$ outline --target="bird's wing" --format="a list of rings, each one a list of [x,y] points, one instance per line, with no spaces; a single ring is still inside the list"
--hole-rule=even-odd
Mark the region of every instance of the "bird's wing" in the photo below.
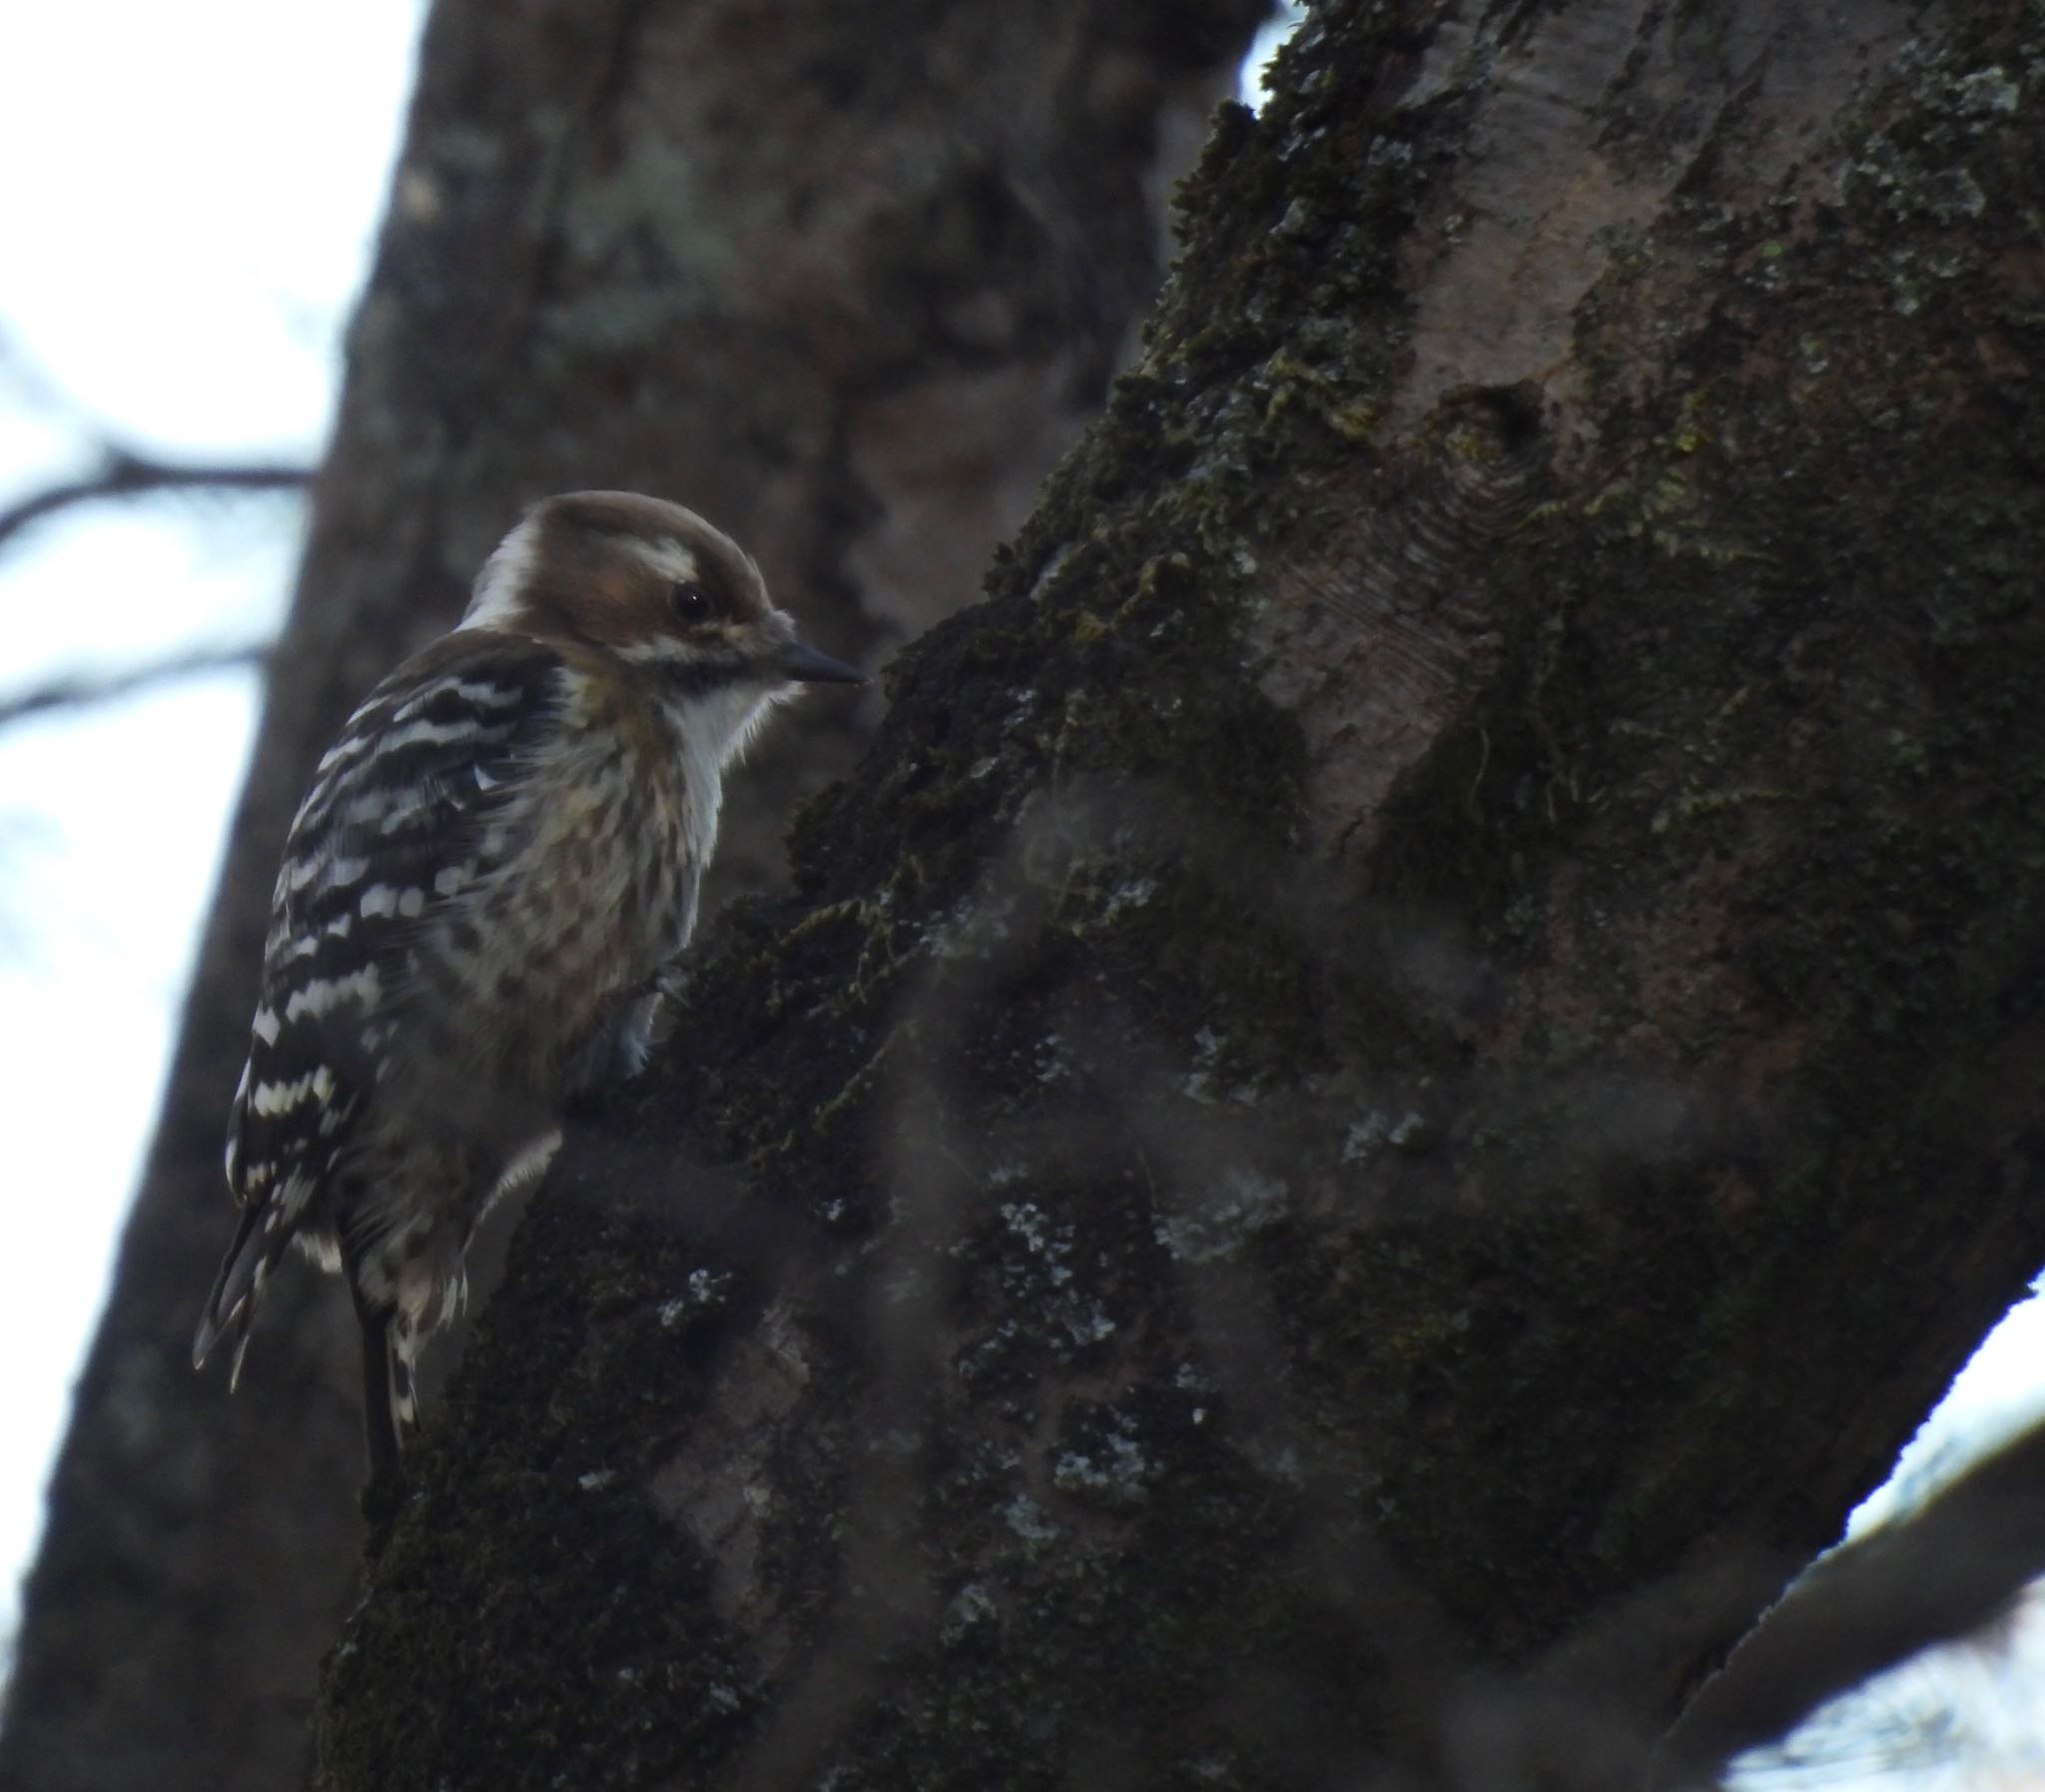
[[[476,875],[475,845],[518,773],[520,758],[546,726],[558,701],[560,656],[539,642],[492,632],[453,633],[398,669],[362,703],[322,761],[291,830],[277,886],[249,1057],[231,1110],[226,1149],[227,1177],[243,1210],[241,1224],[208,1300],[194,1349],[201,1362],[224,1331],[235,1333],[238,1359],[256,1294],[302,1222],[347,1141],[349,1122],[374,1080],[375,1053],[389,1030],[388,1009],[409,940]]]

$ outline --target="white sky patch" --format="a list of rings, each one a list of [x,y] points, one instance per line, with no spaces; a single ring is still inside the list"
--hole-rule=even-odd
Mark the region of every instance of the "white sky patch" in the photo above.
[[[97,1321],[103,1289],[148,1134],[176,1019],[189,952],[208,905],[228,810],[220,798],[239,782],[256,701],[254,675],[201,679],[95,717],[91,750],[80,752],[73,723],[30,723],[0,732],[0,1134],[9,1145],[7,1248],[0,1251],[0,1362],[5,1362],[7,1422],[0,1448],[0,1559],[23,1563],[40,1528],[46,1463],[67,1419],[71,1382]],[[11,1630],[13,1572],[0,1581],[0,1613]]]
[[[1984,1785],[2045,1785],[2045,1585],[2034,1585],[1993,1642],[1965,1640],[1924,1651],[1820,1707],[1782,1746],[1740,1756],[1728,1781],[1734,1792],[1971,1792]],[[1888,1481],[1850,1515],[1846,1535],[1857,1538],[1909,1513],[1977,1462],[2045,1417],[2045,1299],[2034,1292],[1992,1331],[1901,1455]]]
[[[1303,21],[1305,15],[1303,5],[1285,3],[1257,30],[1249,53],[1238,76],[1237,97],[1240,103],[1254,110],[1260,110],[1267,93],[1267,79],[1272,58]]]
[[[104,6],[15,8],[0,63],[0,166],[9,167],[6,258],[0,266],[0,503],[88,469],[100,437],[187,461],[316,461],[330,425],[339,379],[341,329],[366,268],[408,94],[422,0],[111,0]],[[256,712],[255,674],[196,678],[129,702],[0,730],[0,1136],[8,1140],[5,1185],[17,1195],[0,1258],[0,1345],[9,1426],[0,1435],[0,1666],[15,1623],[15,1580],[40,1531],[43,1488],[138,1170]],[[64,674],[134,665],[175,650],[261,641],[282,617],[298,552],[299,500],[169,499],[75,509],[35,526],[0,550],[0,698]],[[222,1246],[232,1223],[223,1183]]]
[[[55,676],[104,672],[148,662],[200,642],[229,646],[263,642],[281,623],[299,545],[303,501],[291,493],[238,499],[168,497],[130,504],[85,506],[58,513],[0,549],[0,599],[6,606],[7,632],[0,654],[0,698]],[[29,467],[0,463],[0,492],[34,486]],[[4,302],[6,276],[0,273],[0,302]]]
[[[381,204],[418,26],[417,0],[180,0],[11,8],[6,56],[0,59],[0,166],[35,174],[8,183],[8,252],[0,301],[9,329],[61,391],[145,443],[193,452],[318,447],[332,407],[338,319],[357,287]]]
[[[1987,1640],[1968,1639],[1930,1648],[1819,1707],[1782,1745],[1739,1756],[1727,1781],[1733,1792],[1979,1792],[1980,1787],[2045,1787],[2045,1581],[2022,1594],[2008,1620]],[[1846,1535],[1858,1538],[1913,1510],[1980,1460],[2045,1417],[2045,1299],[2035,1292],[1993,1330],[1900,1457],[1888,1482],[1851,1513]]]
[[[1859,1505],[1848,1519],[1847,1536],[1855,1536],[1917,1506],[1976,1462],[2045,1417],[2045,1298],[2035,1292],[2011,1311],[1983,1343],[1900,1457],[1888,1482]]]

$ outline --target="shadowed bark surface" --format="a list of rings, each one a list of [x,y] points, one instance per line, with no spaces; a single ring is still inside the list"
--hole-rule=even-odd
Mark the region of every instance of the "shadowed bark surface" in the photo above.
[[[1295,40],[1267,114],[1228,113],[1191,192],[1184,261],[1135,370],[997,566],[988,600],[902,657],[876,747],[798,826],[795,896],[743,907],[700,952],[675,1039],[648,1079],[588,1118],[525,1221],[507,1278],[378,1530],[371,1588],[330,1664],[320,1725],[331,1786],[1034,1787],[1633,1784],[1690,1691],[1858,1497],[2045,1253],[2038,1175],[2041,643],[2033,561],[2045,509],[2040,411],[2038,22],[2005,7],[1666,9],[1590,0],[1568,8],[1330,5]]]
[[[142,1194],[53,1489],[51,1528],[30,1584],[0,1758],[0,1785],[50,1792],[284,1787],[305,1782],[315,1663],[333,1638],[358,1572],[360,1444],[345,1299],[309,1277],[282,1278],[268,1300],[240,1396],[190,1374],[188,1340],[232,1221],[220,1174],[221,1127],[245,1047],[276,857],[314,760],[352,705],[394,661],[453,621],[481,558],[527,502],[561,488],[621,485],[686,500],[745,542],[814,640],[869,663],[972,596],[989,550],[1098,403],[1160,276],[1165,191],[1233,77],[1261,4],[979,6],[443,0],[427,23],[418,94],[375,267],[354,325],[339,434],[316,485],[312,534]],[[849,762],[879,700],[808,708],[736,788],[720,869],[725,891],[774,883],[788,804]]]

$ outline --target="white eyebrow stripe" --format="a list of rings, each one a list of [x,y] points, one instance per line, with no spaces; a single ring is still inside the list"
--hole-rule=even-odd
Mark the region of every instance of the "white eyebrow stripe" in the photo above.
[[[630,550],[661,578],[677,583],[694,582],[699,578],[701,570],[694,551],[672,537],[658,540],[635,539],[628,543]]]
[[[538,561],[538,519],[527,516],[503,540],[486,561],[460,625],[467,628],[498,628],[514,621]]]

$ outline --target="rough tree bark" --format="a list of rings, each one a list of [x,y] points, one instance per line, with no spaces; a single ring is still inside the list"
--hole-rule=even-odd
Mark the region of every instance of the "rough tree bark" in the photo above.
[[[1103,423],[1062,467],[977,608],[903,656],[873,753],[800,823],[796,897],[746,906],[698,956],[675,1041],[648,1080],[588,1118],[514,1243],[509,1274],[377,1532],[370,1588],[330,1665],[321,1720],[328,1784],[351,1792],[444,1786],[1022,1787],[1634,1784],[1690,1688],[1873,1482],[1969,1348],[2045,1255],[2038,1186],[2045,741],[2035,549],[2044,525],[2041,28],[2035,9],[1586,0],[1558,7],[1351,0],[1312,15],[1263,118],[1228,113],[1190,193],[1185,262]]]
[[[355,326],[339,434],[316,487],[311,541],[190,1004],[163,1120],[51,1497],[51,1528],[31,1581],[0,1755],[0,1786],[50,1792],[288,1787],[306,1781],[316,1661],[332,1641],[357,1576],[359,1446],[343,1301],[307,1282],[275,1291],[239,1397],[190,1373],[188,1337],[230,1223],[219,1172],[220,1121],[240,1063],[276,855],[313,759],[350,706],[394,659],[449,623],[483,554],[527,500],[578,485],[644,488],[690,501],[747,542],[816,640],[869,663],[972,596],[987,554],[1099,401],[1161,275],[1166,196],[1237,67],[1264,0],[1012,7],[773,0],[444,0],[432,14],[390,215]],[[797,793],[847,765],[873,717],[833,704],[797,719],[748,773],[720,865],[726,891],[774,881],[781,821]]]

